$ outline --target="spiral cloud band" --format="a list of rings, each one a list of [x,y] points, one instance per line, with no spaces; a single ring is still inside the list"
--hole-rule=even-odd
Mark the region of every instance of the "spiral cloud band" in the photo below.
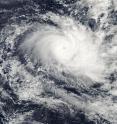
[[[104,63],[99,54],[99,50],[101,41],[88,29],[82,25],[81,24],[77,24],[72,19],[64,17],[64,18],[57,19],[55,20],[56,24],[59,20],[58,26],[59,27],[57,27],[50,25],[41,24],[38,26],[38,30],[31,35],[31,37],[29,36],[21,46],[22,49],[28,53],[33,60],[37,62],[41,62],[44,66],[52,67],[52,68],[56,67],[60,69],[70,73],[76,76],[79,75],[84,75],[89,77],[95,81],[97,81],[102,80],[104,68]]]

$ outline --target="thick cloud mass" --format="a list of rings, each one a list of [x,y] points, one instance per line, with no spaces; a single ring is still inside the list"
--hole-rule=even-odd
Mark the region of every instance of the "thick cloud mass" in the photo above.
[[[52,15],[52,16],[57,18],[57,20],[53,20],[51,21],[56,21],[58,25],[58,27],[51,26],[45,25],[39,25],[37,31],[31,34],[31,36],[27,37],[23,44],[20,46],[22,50],[27,51],[27,52],[32,59],[37,62],[41,61],[43,65],[50,66],[54,68],[54,66],[59,67],[63,70],[69,71],[71,73],[76,76],[81,75],[87,76],[94,80],[95,81],[99,81],[104,80],[104,74],[105,64],[103,60],[103,58],[101,58],[100,47],[102,41],[101,41],[103,37],[98,36],[89,29],[80,24],[77,24],[73,19],[66,17],[56,17],[56,15]]]

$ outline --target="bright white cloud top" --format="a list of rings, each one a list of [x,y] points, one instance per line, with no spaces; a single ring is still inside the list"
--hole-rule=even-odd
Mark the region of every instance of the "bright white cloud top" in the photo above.
[[[101,32],[94,33],[89,29],[82,25],[77,23],[72,19],[67,17],[63,17],[52,15],[53,21],[57,22],[58,27],[55,27],[50,25],[42,24],[38,25],[38,29],[29,36],[27,38],[24,42],[20,47],[23,51],[28,53],[31,58],[36,62],[41,62],[43,66],[55,68],[56,67],[61,70],[63,70],[72,74],[76,76],[81,75],[87,76],[93,80],[96,81],[100,81],[104,80],[105,63],[101,54],[100,49],[102,42],[103,35],[100,36]]]

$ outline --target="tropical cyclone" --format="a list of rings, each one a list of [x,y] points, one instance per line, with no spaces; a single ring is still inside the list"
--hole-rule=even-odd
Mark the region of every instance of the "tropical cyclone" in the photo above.
[[[51,1],[43,0],[12,0],[3,2],[3,0],[0,2],[1,10],[0,8],[1,15],[0,24],[1,22],[0,39],[0,76],[1,80],[0,87],[0,101],[1,107],[0,112],[0,124],[15,124],[32,123],[37,124],[41,123],[46,124],[79,124],[77,123],[88,124],[90,123],[95,124],[116,124],[117,120],[117,98],[116,100],[117,92],[117,45],[116,6],[115,0],[104,0],[106,1],[98,0],[71,0],[49,0]]]

